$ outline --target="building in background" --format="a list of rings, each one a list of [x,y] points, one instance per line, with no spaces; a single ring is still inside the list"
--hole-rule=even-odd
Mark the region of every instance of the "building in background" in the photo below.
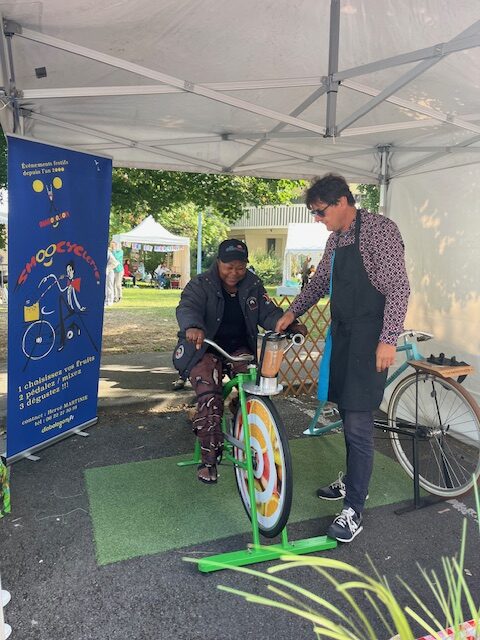
[[[245,241],[251,253],[259,253],[272,252],[282,260],[284,256],[287,238],[288,225],[292,223],[312,223],[312,217],[304,204],[296,204],[294,205],[282,205],[246,208],[244,215],[233,223],[228,234],[229,238],[237,238]]]

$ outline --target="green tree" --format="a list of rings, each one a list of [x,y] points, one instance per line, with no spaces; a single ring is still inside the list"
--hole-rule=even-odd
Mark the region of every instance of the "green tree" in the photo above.
[[[245,206],[260,206],[266,204],[286,204],[298,197],[305,185],[304,181],[277,180],[218,174],[206,174],[130,169],[113,169],[111,227],[112,234],[128,230],[140,222],[149,213],[172,231],[166,218],[167,212],[176,211],[188,205],[193,205],[194,209],[223,217],[226,221],[232,221],[241,216]]]
[[[378,213],[379,207],[379,188],[377,185],[369,184],[359,184],[357,187],[357,193],[361,194],[362,198],[361,201],[362,207],[372,212]]]

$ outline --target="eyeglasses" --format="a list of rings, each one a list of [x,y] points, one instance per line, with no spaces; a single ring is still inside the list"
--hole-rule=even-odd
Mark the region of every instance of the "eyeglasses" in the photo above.
[[[327,206],[322,209],[314,209],[310,210],[311,215],[314,216],[324,217],[326,210],[333,204],[328,204]]]

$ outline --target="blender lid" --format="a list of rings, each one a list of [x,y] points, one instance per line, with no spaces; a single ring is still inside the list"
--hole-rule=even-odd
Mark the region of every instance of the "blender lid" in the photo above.
[[[270,342],[275,342],[280,341],[286,338],[286,334],[277,332],[270,331],[263,334],[258,334],[259,339],[264,337],[265,335],[265,339]]]

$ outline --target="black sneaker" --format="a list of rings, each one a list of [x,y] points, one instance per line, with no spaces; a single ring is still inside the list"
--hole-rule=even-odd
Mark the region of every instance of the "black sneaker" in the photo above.
[[[351,542],[363,529],[362,523],[363,519],[361,514],[357,514],[353,508],[349,507],[343,509],[341,513],[336,517],[326,532],[328,536],[342,542]]]
[[[321,499],[328,500],[336,500],[343,499],[346,494],[346,488],[344,482],[343,483],[344,474],[343,472],[339,472],[337,480],[336,480],[329,485],[325,487],[319,488],[316,493],[317,497]]]

